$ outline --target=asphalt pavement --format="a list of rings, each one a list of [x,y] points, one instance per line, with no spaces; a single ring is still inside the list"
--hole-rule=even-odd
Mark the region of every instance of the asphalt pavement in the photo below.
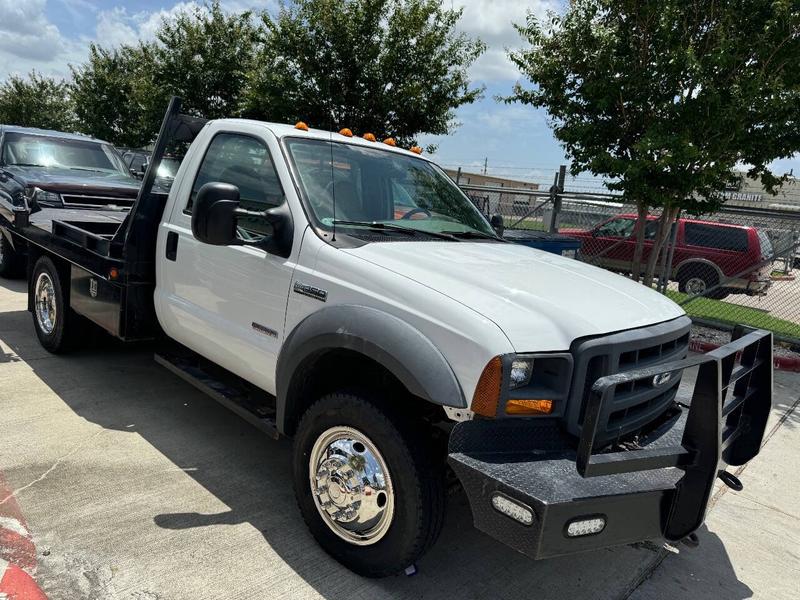
[[[796,598],[800,575],[800,409],[797,405],[800,374],[776,373],[776,392],[769,440],[761,454],[740,475],[746,490],[737,494],[720,488],[696,550],[646,543],[535,563],[473,529],[465,497],[451,496],[444,531],[436,546],[418,563],[418,574],[371,581],[352,574],[321,551],[306,529],[295,506],[290,477],[290,444],[285,440],[275,442],[152,361],[152,346],[127,347],[99,337],[86,349],[68,356],[51,356],[38,345],[26,305],[24,282],[0,280],[0,529],[3,505],[17,504],[36,558],[27,566],[49,599],[154,600],[158,599],[385,598],[611,598]],[[0,534],[0,565],[5,556]]]

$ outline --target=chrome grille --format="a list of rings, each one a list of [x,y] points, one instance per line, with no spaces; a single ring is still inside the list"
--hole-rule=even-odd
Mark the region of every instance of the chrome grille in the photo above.
[[[99,206],[107,206],[111,205],[127,207],[133,205],[135,198],[131,197],[130,198],[79,194],[62,194],[62,199],[65,206],[88,206],[92,207]]]
[[[691,322],[688,317],[681,317],[668,322],[608,335],[576,340],[571,349],[575,364],[569,405],[566,416],[567,429],[575,435],[580,435],[587,401],[593,385],[598,378],[626,371],[684,358],[688,352],[689,333]],[[642,381],[627,383],[618,387],[609,406],[604,406],[596,440],[600,445],[611,442],[646,425],[665,411],[673,402],[680,383],[681,373],[674,373],[670,379],[657,385],[651,381]]]

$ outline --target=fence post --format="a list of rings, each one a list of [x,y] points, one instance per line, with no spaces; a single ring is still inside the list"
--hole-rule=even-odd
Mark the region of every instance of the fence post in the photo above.
[[[561,165],[554,186],[550,189],[552,204],[552,216],[550,223],[549,231],[552,233],[557,233],[559,228],[559,215],[561,208],[561,195],[564,191],[566,169],[566,165]]]
[[[459,165],[457,172],[455,181],[456,185],[459,185],[461,176],[462,169]]]

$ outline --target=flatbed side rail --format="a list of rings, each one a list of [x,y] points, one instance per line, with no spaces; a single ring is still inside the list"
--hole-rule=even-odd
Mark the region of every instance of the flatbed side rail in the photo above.
[[[674,467],[684,470],[685,474],[678,484],[664,529],[667,539],[674,540],[682,539],[702,524],[706,505],[720,468],[720,459],[731,466],[744,464],[758,454],[771,407],[772,389],[772,334],[766,331],[737,328],[731,343],[703,355],[603,377],[595,382],[589,396],[576,460],[578,473],[585,478]],[[660,378],[695,366],[699,367],[681,443],[671,446],[594,454],[594,445],[603,407],[613,402],[617,386],[638,382],[657,386]]]

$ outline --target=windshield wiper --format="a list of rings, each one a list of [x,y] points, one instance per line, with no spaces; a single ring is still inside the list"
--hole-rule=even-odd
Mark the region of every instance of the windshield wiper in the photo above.
[[[71,167],[68,169],[73,170],[83,171],[94,172],[104,172],[103,170],[97,169],[78,167]]]
[[[462,239],[474,238],[481,239],[487,239],[497,241],[506,241],[496,235],[492,235],[484,233],[479,231],[473,230],[466,231],[445,231],[441,232],[441,233],[453,236]]]
[[[48,166],[46,165],[30,163],[9,163],[5,165],[8,166],[13,166],[34,167],[41,167],[45,168]]]
[[[400,226],[390,223],[375,221],[362,221],[334,220],[332,223],[336,225],[350,225],[362,227],[370,229],[379,230],[398,231],[412,236],[420,234],[441,239],[445,239],[451,241],[460,241],[452,235],[444,233],[417,229],[413,228]]]

